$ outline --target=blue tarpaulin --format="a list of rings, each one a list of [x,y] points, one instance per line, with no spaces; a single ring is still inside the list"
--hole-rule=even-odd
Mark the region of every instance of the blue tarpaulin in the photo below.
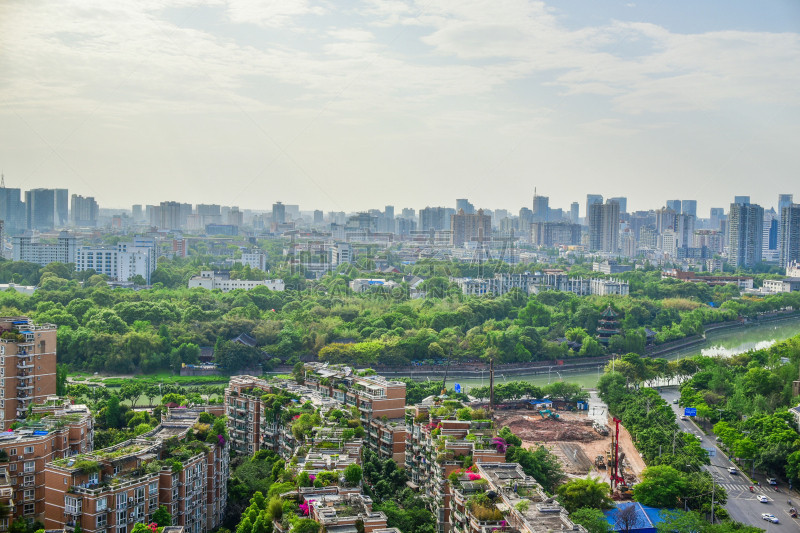
[[[610,525],[612,530],[621,532],[622,528],[616,523],[616,516],[620,509],[624,509],[630,506],[635,506],[636,510],[636,523],[634,527],[630,529],[628,533],[657,533],[657,529],[656,525],[662,521],[660,513],[663,509],[648,507],[644,506],[637,502],[627,502],[623,503],[618,503],[616,508],[604,512],[607,521]]]
[[[45,436],[49,434],[49,432],[47,431],[41,430],[37,430],[33,432],[33,435],[38,436]]]

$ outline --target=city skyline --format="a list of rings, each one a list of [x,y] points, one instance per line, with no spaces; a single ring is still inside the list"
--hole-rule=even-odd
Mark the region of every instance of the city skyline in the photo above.
[[[748,194],[760,206],[777,208],[776,195],[791,192],[800,159],[796,151],[799,73],[794,66],[800,47],[800,7],[787,1],[765,6],[715,2],[697,6],[687,2],[601,2],[581,11],[560,2],[507,4],[500,13],[492,3],[409,3],[373,1],[338,10],[317,2],[221,3],[112,6],[71,2],[3,6],[0,27],[2,86],[0,161],[8,188],[63,188],[97,200],[100,208],[121,208],[169,200],[237,205],[244,209],[267,209],[276,201],[330,211],[353,211],[381,206],[452,206],[452,198],[470,198],[475,207],[515,210],[530,205],[534,190],[565,211],[575,200],[583,206],[586,192],[628,198],[628,211],[662,208],[667,198],[694,198],[699,215],[730,204],[735,195]]]

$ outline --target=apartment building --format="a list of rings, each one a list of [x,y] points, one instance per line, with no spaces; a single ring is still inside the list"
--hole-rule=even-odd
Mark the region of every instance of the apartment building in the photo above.
[[[505,462],[505,453],[499,451],[490,442],[495,433],[490,420],[467,421],[457,420],[453,414],[440,414],[442,403],[436,397],[428,397],[415,406],[407,407],[405,419],[406,427],[406,444],[405,465],[412,487],[431,496],[430,507],[437,519],[437,531],[445,532],[452,521],[452,491],[447,479],[453,472],[463,468],[465,457],[471,457],[474,463]]]
[[[12,238],[13,250],[12,255],[13,261],[22,261],[34,263],[45,266],[52,262],[71,263],[76,262],[76,253],[81,241],[67,232],[61,232],[55,243],[39,242],[39,235],[17,235]]]
[[[261,399],[264,394],[276,393],[282,390],[298,395],[302,404],[309,402],[325,412],[335,408],[358,407],[361,423],[367,434],[362,442],[383,458],[392,458],[400,465],[404,464],[405,425],[403,419],[405,412],[405,383],[390,381],[378,376],[357,376],[351,368],[342,366],[328,366],[318,363],[307,363],[303,385],[284,380],[265,381],[251,376],[234,376],[225,392],[225,405],[232,451],[250,455],[262,449],[272,450],[289,459],[300,444],[291,432],[291,422],[282,423],[264,410]]]
[[[0,499],[4,499],[3,493],[8,489],[11,497],[7,502],[9,509],[9,516],[0,520],[0,531],[7,530],[10,522],[19,517],[34,520],[44,521],[45,505],[45,464],[54,460],[92,451],[93,438],[93,416],[86,405],[72,405],[55,397],[42,404],[36,405],[33,412],[44,416],[36,422],[30,422],[20,429],[0,433],[0,475],[7,483],[0,482]]]
[[[362,530],[366,533],[399,533],[397,528],[387,528],[387,517],[382,511],[373,511],[371,497],[357,493],[341,493],[337,490],[321,490],[301,491],[299,502],[309,507],[309,517],[315,520],[322,526],[322,530],[331,533],[350,533]],[[281,521],[273,521],[273,528],[276,533],[288,533],[291,528],[288,518],[285,514]]]
[[[193,427],[203,409],[171,409],[163,422],[151,432],[102,450],[55,460],[45,465],[45,529],[74,529],[78,524],[86,533],[128,533],[136,523],[152,521],[152,515],[162,504],[172,513],[172,526],[182,526],[187,533],[204,533],[220,525],[226,504],[228,469],[227,446],[193,440]]]
[[[231,440],[230,450],[235,452],[250,455],[262,449],[272,450],[286,458],[290,458],[294,454],[296,443],[291,431],[291,424],[284,424],[274,418],[272,412],[266,413],[262,404],[261,397],[266,394],[279,392],[285,390],[299,396],[303,404],[309,402],[325,411],[335,408],[341,407],[341,403],[307,387],[285,380],[266,381],[252,376],[234,376],[225,390],[225,399],[224,406],[227,417],[227,426]]]
[[[437,531],[455,533],[482,533],[495,530],[509,530],[521,533],[550,533],[554,531],[574,531],[586,533],[586,528],[571,521],[568,513],[557,501],[547,495],[541,485],[533,478],[526,475],[519,463],[476,463],[477,474],[487,483],[473,483],[466,476],[457,483],[453,490],[453,519],[448,530],[447,523]],[[470,497],[479,493],[495,493],[498,497],[485,506],[469,503]]]
[[[16,421],[23,421],[27,416],[27,409],[31,403],[45,403],[48,398],[56,394],[56,352],[57,326],[50,324],[35,325],[28,317],[0,317],[0,420],[3,430],[7,430]]]
[[[319,391],[324,395],[332,398],[343,404],[357,407],[361,414],[361,421],[365,428],[371,419],[403,419],[405,412],[406,385],[402,382],[388,380],[379,375],[363,376],[358,376],[352,368],[339,365],[330,365],[314,362],[305,364],[304,384],[311,389]]]

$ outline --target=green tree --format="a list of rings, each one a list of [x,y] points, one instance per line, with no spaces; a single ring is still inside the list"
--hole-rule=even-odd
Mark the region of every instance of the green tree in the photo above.
[[[585,527],[589,533],[607,533],[611,528],[605,516],[601,510],[593,508],[584,508],[570,512],[570,519],[574,522],[579,524]]]
[[[686,490],[686,478],[681,472],[670,466],[650,466],[643,471],[642,481],[634,486],[634,499],[644,505],[655,507],[672,508],[676,506],[679,498]]]
[[[360,483],[363,476],[362,468],[356,464],[351,464],[346,467],[344,471],[344,477],[348,484],[352,486],[356,486]]]
[[[162,505],[152,514],[153,523],[154,522],[160,527],[171,525],[171,515],[168,510],[166,506]]]
[[[588,477],[583,479],[574,479],[562,485],[558,488],[559,503],[571,513],[576,510],[584,508],[605,509],[609,509],[613,507],[614,503],[610,496],[610,487],[607,483],[601,482],[599,478]]]
[[[123,419],[122,421],[119,397],[114,393],[108,400],[105,413],[105,419],[106,427],[118,429],[122,427]]]

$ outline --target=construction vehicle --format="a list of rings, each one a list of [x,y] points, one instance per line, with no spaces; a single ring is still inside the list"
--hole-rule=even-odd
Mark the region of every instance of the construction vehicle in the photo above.
[[[545,419],[549,418],[553,420],[557,420],[560,418],[560,414],[554,413],[550,410],[548,409],[544,409],[546,410],[539,410],[539,412],[543,419]]]
[[[603,424],[596,422],[593,425],[593,429],[599,434],[602,436],[607,436],[609,435],[609,431],[607,426]]]
[[[598,455],[595,460],[595,465],[599,470],[600,468],[604,469],[606,468],[606,464],[603,455]]]

